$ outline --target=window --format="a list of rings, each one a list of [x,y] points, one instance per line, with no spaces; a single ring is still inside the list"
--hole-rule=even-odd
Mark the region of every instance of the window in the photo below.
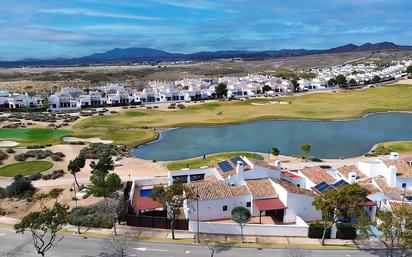
[[[251,202],[247,202],[246,205],[246,207],[251,207]]]
[[[223,207],[223,211],[227,211],[227,205],[224,205]]]
[[[295,185],[300,188],[300,184]]]
[[[407,183],[402,183],[402,188],[406,188],[407,187]]]

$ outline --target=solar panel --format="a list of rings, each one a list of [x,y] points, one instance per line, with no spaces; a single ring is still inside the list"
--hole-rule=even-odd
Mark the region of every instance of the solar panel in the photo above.
[[[240,157],[235,157],[231,159],[230,159],[233,164],[236,165],[237,165],[237,162],[240,161],[245,165],[247,163]]]
[[[233,168],[228,161],[224,161],[220,162],[217,164],[220,169],[224,172],[228,172],[232,170],[233,170]]]
[[[322,193],[330,189],[332,189],[332,187],[328,184],[325,182],[321,182],[321,183],[315,186],[314,188],[320,192]]]
[[[343,179],[339,181],[334,184],[335,189],[336,188],[348,185],[350,183],[348,183],[344,180]]]

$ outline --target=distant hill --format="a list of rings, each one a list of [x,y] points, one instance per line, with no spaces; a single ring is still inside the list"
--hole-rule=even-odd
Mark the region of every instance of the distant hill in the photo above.
[[[148,48],[117,48],[101,53],[95,53],[88,56],[77,58],[61,58],[45,60],[35,59],[27,59],[16,61],[0,61],[0,67],[42,66],[83,65],[106,64],[115,64],[128,63],[145,62],[158,63],[164,61],[204,61],[216,59],[231,58],[256,59],[264,59],[285,57],[311,55],[312,54],[336,53],[370,51],[391,50],[412,50],[412,46],[401,46],[391,42],[382,42],[377,44],[367,43],[361,45],[349,44],[330,49],[320,50],[294,49],[288,49],[261,51],[239,51],[233,50],[209,52],[198,52],[189,54],[175,53],[171,53],[160,50]]]

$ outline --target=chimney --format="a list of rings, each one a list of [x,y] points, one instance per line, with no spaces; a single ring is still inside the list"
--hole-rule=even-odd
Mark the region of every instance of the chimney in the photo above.
[[[396,187],[396,182],[397,168],[393,165],[389,167],[389,174],[387,174],[387,181],[388,185],[392,187]]]
[[[399,160],[399,154],[396,152],[390,152],[390,156],[389,159],[392,160]]]
[[[274,166],[279,170],[281,170],[281,161],[280,160],[276,160]]]
[[[237,161],[236,169],[237,179],[237,184],[239,184],[240,185],[245,183],[244,178],[244,166],[242,161]]]
[[[350,172],[348,175],[348,180],[350,184],[352,184],[356,183],[357,179],[357,176],[355,172]]]

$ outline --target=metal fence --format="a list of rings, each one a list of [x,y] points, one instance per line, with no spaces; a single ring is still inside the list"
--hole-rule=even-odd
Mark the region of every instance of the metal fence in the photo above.
[[[171,228],[170,224],[171,220],[165,217],[149,216],[141,216],[129,214],[126,219],[126,224],[129,226],[143,227],[154,228],[165,229],[169,229]],[[174,229],[181,230],[188,230],[189,228],[189,224],[188,220],[178,219],[177,218],[174,222]]]

